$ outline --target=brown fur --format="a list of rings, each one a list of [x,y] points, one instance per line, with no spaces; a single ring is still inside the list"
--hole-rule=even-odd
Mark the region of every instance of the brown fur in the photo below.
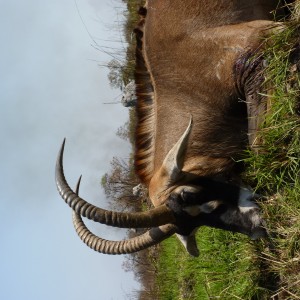
[[[154,92],[151,78],[146,65],[142,51],[143,51],[143,39],[144,19],[143,17],[135,31],[137,39],[136,56],[136,68],[135,75],[136,91],[138,99],[137,106],[137,112],[138,124],[136,132],[136,146],[135,161],[136,171],[144,183],[149,183],[153,172],[153,160],[152,158],[154,150],[154,145],[155,121]],[[146,16],[146,9],[142,10],[139,11],[143,11],[142,17]]]
[[[247,132],[248,128],[247,109],[237,85],[234,67],[238,58],[258,48],[268,28],[274,24],[271,20],[272,16],[269,12],[276,8],[275,1],[268,0],[262,1],[243,1],[157,0],[149,0],[146,5],[147,9],[143,9],[142,19],[137,29],[137,56],[136,78],[138,102],[137,110],[138,118],[136,150],[136,170],[142,181],[149,186],[159,185],[159,182],[153,183],[166,155],[182,134],[187,126],[191,114],[193,118],[193,126],[183,168],[185,172],[193,175],[214,177],[219,176],[230,177],[236,161],[248,142]]]

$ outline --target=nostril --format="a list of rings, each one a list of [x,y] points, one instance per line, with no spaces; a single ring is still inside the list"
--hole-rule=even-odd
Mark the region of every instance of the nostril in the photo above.
[[[254,229],[251,234],[250,237],[252,240],[256,240],[260,238],[266,238],[268,235],[266,229],[262,227],[260,227],[255,229]]]

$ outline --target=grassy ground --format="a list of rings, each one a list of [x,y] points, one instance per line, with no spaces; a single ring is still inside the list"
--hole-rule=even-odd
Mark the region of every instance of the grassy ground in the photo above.
[[[287,28],[268,40],[269,47],[265,55],[268,60],[266,86],[272,86],[273,90],[267,92],[271,105],[264,123],[260,132],[260,137],[263,142],[258,153],[248,152],[246,161],[248,168],[244,178],[261,194],[266,196],[261,205],[270,235],[270,239],[258,242],[249,242],[247,237],[207,228],[201,228],[197,236],[199,248],[201,253],[199,258],[192,258],[188,256],[175,238],[165,241],[160,248],[160,256],[156,262],[157,272],[157,286],[159,290],[159,299],[260,299],[300,299],[300,143],[300,110],[299,75],[300,63],[293,50],[297,46],[300,53],[299,14],[295,14],[293,20]]]
[[[261,206],[265,216],[271,236],[270,241],[266,241],[260,245],[260,257],[268,274],[273,274],[273,278],[277,285],[276,296],[280,299],[300,299],[300,109],[300,95],[299,84],[300,58],[299,35],[300,31],[299,14],[300,5],[299,1],[293,19],[287,28],[270,39],[269,44],[270,46],[266,52],[269,63],[266,72],[267,76],[266,85],[274,87],[269,96],[271,106],[260,133],[263,143],[258,155],[253,154],[247,159],[248,167],[247,177],[254,185],[259,193],[267,196],[267,200],[261,202]]]
[[[206,228],[201,228],[198,237],[198,245],[201,250],[201,254],[199,258],[192,258],[185,253],[185,251],[175,238],[167,240],[162,246],[161,253],[158,263],[160,271],[157,280],[159,291],[160,299],[233,299],[237,296],[242,299],[251,299],[254,287],[257,286],[258,278],[258,268],[253,262],[254,258],[252,253],[255,251],[254,246],[247,243],[246,238],[240,235],[235,235],[218,230]]]

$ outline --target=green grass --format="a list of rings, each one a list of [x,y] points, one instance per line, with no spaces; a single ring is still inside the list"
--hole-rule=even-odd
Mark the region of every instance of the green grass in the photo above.
[[[159,258],[157,262],[158,267],[157,282],[159,290],[160,299],[250,299],[253,293],[253,288],[257,285],[258,277],[258,265],[253,263],[255,259],[253,256],[254,246],[248,243],[246,237],[238,234],[234,235],[231,233],[209,228],[201,228],[197,236],[198,244],[201,253],[199,258],[193,258],[188,255],[182,246],[175,237],[164,242],[161,247]]]
[[[272,239],[260,244],[261,258],[264,262],[267,272],[277,274],[278,290],[274,293],[283,299],[300,299],[300,137],[300,117],[299,113],[300,93],[299,67],[290,62],[295,46],[299,41],[299,20],[294,19],[285,30],[271,38],[268,42],[269,46],[266,53],[269,63],[266,72],[267,76],[265,85],[274,87],[268,96],[272,105],[269,111],[259,134],[262,141],[263,141],[258,154],[251,153],[246,161],[248,165],[247,179],[252,182],[258,192],[268,197],[261,203]],[[299,54],[300,49],[298,44],[297,50]]]
[[[160,254],[156,262],[157,276],[156,281],[159,295],[159,299],[259,299],[300,299],[300,142],[300,119],[299,112],[300,108],[299,71],[290,59],[296,44],[300,42],[299,18],[295,16],[286,28],[267,40],[268,47],[265,53],[268,63],[265,73],[266,75],[265,87],[270,106],[259,133],[261,144],[257,153],[250,151],[246,154],[245,162],[247,166],[247,170],[244,176],[246,181],[260,194],[265,197],[260,203],[270,234],[270,239],[254,243],[244,236],[207,228],[201,228],[197,236],[200,253],[199,259],[189,257],[175,238],[165,241],[160,248]]]

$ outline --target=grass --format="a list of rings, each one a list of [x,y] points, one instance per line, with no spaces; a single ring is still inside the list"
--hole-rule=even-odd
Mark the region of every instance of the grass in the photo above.
[[[159,257],[156,261],[157,275],[156,281],[160,299],[260,299],[300,299],[300,142],[300,118],[299,67],[295,63],[300,57],[295,57],[294,49],[296,45],[299,54],[300,23],[299,18],[300,4],[296,4],[296,12],[287,27],[267,40],[268,47],[265,53],[268,64],[265,72],[266,76],[265,86],[270,107],[259,132],[259,138],[262,142],[257,153],[248,151],[245,161],[247,168],[245,179],[258,193],[264,196],[264,200],[260,203],[270,235],[268,240],[252,243],[244,236],[207,228],[201,228],[197,236],[200,253],[200,258],[192,258],[188,256],[175,238],[169,239],[162,244]]]
[[[246,238],[241,235],[234,235],[228,232],[223,232],[219,230],[208,228],[201,228],[198,237],[198,243],[201,253],[200,258],[193,258],[187,255],[181,244],[180,245],[176,238],[169,239],[163,243],[158,262],[158,271],[157,282],[159,290],[160,299],[234,299],[235,295],[239,295],[243,299],[250,299],[249,296],[258,279],[256,275],[258,270],[253,261],[253,245],[248,245]]]
[[[270,38],[268,42],[269,46],[265,54],[269,63],[266,71],[267,75],[265,85],[274,87],[268,96],[271,106],[267,114],[259,134],[262,141],[258,154],[251,153],[246,161],[248,165],[247,179],[255,186],[258,193],[266,196],[268,200],[262,201],[261,206],[268,224],[268,228],[271,236],[270,241],[262,242],[259,248],[260,252],[260,257],[268,274],[275,274],[277,279],[277,291],[268,291],[267,296],[282,299],[300,299],[300,116],[299,111],[300,97],[299,88],[300,84],[299,73],[299,53],[299,33],[300,25],[299,20],[295,14],[293,19],[284,30]],[[299,7],[299,3],[296,8],[296,14]],[[298,58],[296,55],[298,50]]]

